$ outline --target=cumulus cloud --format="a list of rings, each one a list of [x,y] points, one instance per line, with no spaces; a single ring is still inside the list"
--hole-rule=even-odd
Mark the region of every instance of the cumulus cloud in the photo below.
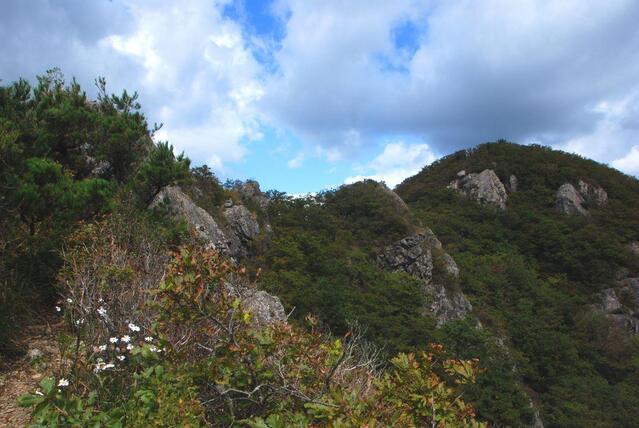
[[[551,145],[619,166],[639,140],[639,4],[633,0],[568,0],[559,2],[547,0],[433,0],[367,0],[310,2],[302,0],[275,0],[260,9],[260,31],[252,29],[249,3],[242,0],[187,0],[178,4],[168,0],[120,0],[89,2],[78,0],[5,0],[0,18],[0,78],[6,81],[43,72],[54,65],[78,77],[83,86],[90,89],[94,76],[105,75],[112,91],[137,89],[150,120],[165,123],[162,136],[197,162],[208,162],[221,171],[226,164],[245,161],[252,141],[261,139],[265,125],[303,143],[284,154],[290,168],[301,167],[305,159],[318,157],[330,163],[350,161],[384,143],[408,136],[409,141],[428,141],[430,149],[441,154],[498,138]],[[369,165],[363,174],[385,177],[390,183],[415,166],[407,160],[409,167]],[[237,17],[228,15],[228,7],[239,4]]]
[[[597,130],[606,127],[607,113],[595,108],[602,103],[615,104],[638,85],[634,76],[639,75],[639,3],[631,0],[597,1],[519,1],[491,0],[479,2],[469,0],[424,2],[357,2],[325,1],[320,4],[293,0],[285,2],[290,17],[281,50],[275,55],[280,70],[269,82],[263,104],[268,112],[307,140],[333,150],[340,150],[345,140],[340,136],[349,129],[358,132],[365,142],[374,143],[382,136],[409,133],[426,138],[439,150],[446,152],[502,137],[522,142],[534,140],[555,146],[566,145],[568,141],[593,135],[593,143],[605,147],[597,156],[599,160],[611,160],[610,154],[624,149],[625,139],[617,141],[618,133],[613,131],[611,140],[595,139]],[[393,43],[393,32],[406,21],[418,28],[415,52],[411,56]]]
[[[428,145],[423,143],[413,144],[407,144],[404,142],[400,141],[386,144],[382,153],[373,159],[364,169],[371,171],[371,174],[364,174],[346,178],[345,183],[348,184],[366,179],[371,179],[385,182],[388,186],[393,187],[402,182],[404,179],[417,173],[425,166],[433,162],[437,157]]]
[[[224,1],[190,0],[176,5],[173,1],[119,0],[89,3],[82,1],[55,1],[37,0],[38,6],[19,1],[4,3],[0,29],[0,47],[5,51],[23,56],[3,55],[0,59],[0,75],[6,80],[43,73],[46,68],[57,66],[78,76],[85,87],[91,88],[92,79],[100,75],[106,76],[111,90],[137,89],[146,112],[151,120],[165,123],[164,127],[156,137],[169,140],[180,151],[185,151],[196,163],[207,162],[221,171],[225,162],[239,162],[247,153],[245,141],[261,138],[258,115],[252,105],[265,94],[260,78],[262,69],[244,40],[241,26],[223,15]]]
[[[628,174],[639,175],[639,145],[634,145],[631,149],[626,155],[620,158],[613,161],[612,166]]]

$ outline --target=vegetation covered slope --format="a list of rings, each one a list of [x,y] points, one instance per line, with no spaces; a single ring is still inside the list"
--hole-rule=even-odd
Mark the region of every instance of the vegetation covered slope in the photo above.
[[[296,294],[310,309],[321,300],[334,296],[322,309],[335,311],[341,337],[333,335],[314,317],[300,316],[296,322],[281,319],[265,324],[241,295],[262,296],[244,269],[219,252],[210,249],[163,205],[151,212],[148,204],[167,186],[181,185],[180,197],[193,201],[218,221],[229,199],[252,206],[235,191],[223,187],[207,167],[189,169],[189,159],[175,154],[168,143],[152,143],[152,134],[133,94],[107,95],[103,79],[98,81],[99,99],[90,101],[77,83],[66,84],[59,70],[51,70],[33,86],[23,80],[0,88],[0,369],[25,353],[19,330],[42,313],[63,317],[65,327],[58,339],[61,355],[51,362],[41,353],[32,363],[44,369],[46,377],[19,402],[32,410],[32,426],[244,426],[267,427],[302,426],[486,426],[475,419],[475,411],[461,396],[475,378],[478,361],[452,359],[440,347],[420,339],[432,329],[427,319],[419,317],[420,295],[408,277],[382,272],[373,265],[369,249],[384,241],[385,236],[398,237],[410,229],[405,206],[399,214],[392,206],[377,202],[372,218],[351,202],[364,198],[372,209],[371,196],[361,191],[355,199],[338,199],[319,215],[315,233],[306,229],[307,240],[290,241],[286,234],[271,236],[277,245],[246,249],[275,266],[280,263],[293,272],[301,261],[302,273],[313,281],[300,283],[310,292]],[[347,327],[352,307],[370,327],[377,336],[401,336],[391,347],[415,350],[384,359],[356,327]],[[306,220],[314,211],[290,201],[273,207],[292,228]],[[345,236],[331,251],[311,252],[313,245],[320,247],[349,228],[343,220],[336,226],[330,222],[351,213],[349,223],[358,225],[357,232]],[[295,278],[296,273],[273,269],[269,275],[268,285],[277,289],[277,279]],[[330,271],[328,258],[342,254],[344,263]],[[258,218],[265,221],[268,214],[255,203]],[[314,257],[321,268],[318,275],[309,258]],[[327,288],[333,278],[343,289]],[[323,290],[319,296],[309,290]]]
[[[605,318],[591,311],[587,305],[596,301],[596,293],[613,286],[620,276],[638,276],[638,257],[630,251],[628,244],[639,238],[639,181],[603,165],[572,155],[537,146],[522,146],[500,141],[465,151],[457,152],[436,162],[398,186],[397,191],[410,206],[415,216],[431,226],[459,264],[461,272],[461,287],[471,301],[484,326],[504,337],[514,356],[525,383],[540,400],[544,422],[549,426],[633,426],[639,416],[639,339],[619,332]],[[505,184],[513,173],[518,181],[517,191],[509,193],[506,211],[480,206],[446,187],[459,171],[480,172],[485,169],[493,169]],[[609,200],[605,207],[589,206],[590,217],[564,215],[555,210],[555,193],[562,183],[576,183],[580,180],[599,185],[607,191]]]

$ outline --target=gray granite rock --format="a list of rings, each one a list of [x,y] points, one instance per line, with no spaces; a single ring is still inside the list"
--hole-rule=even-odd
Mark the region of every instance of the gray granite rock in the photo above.
[[[433,316],[437,321],[438,326],[453,320],[464,318],[472,310],[472,306],[461,291],[448,288],[443,284],[433,280],[434,262],[434,256],[441,257],[442,265],[446,275],[455,278],[459,275],[459,269],[452,257],[443,251],[441,243],[429,229],[425,231],[406,237],[386,247],[378,256],[378,262],[383,268],[396,272],[405,272],[417,279],[426,297],[425,313]]]
[[[454,180],[449,184],[448,188],[453,189],[474,200],[481,204],[486,205],[494,206],[502,209],[506,208],[507,195],[505,187],[493,170],[487,169],[479,173],[471,173],[460,176],[461,170],[458,174],[458,178]]]

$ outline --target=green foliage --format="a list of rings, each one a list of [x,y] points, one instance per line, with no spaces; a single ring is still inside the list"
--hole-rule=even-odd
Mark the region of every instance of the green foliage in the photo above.
[[[159,142],[151,151],[149,157],[141,166],[137,174],[135,182],[135,190],[143,203],[148,204],[153,198],[163,187],[188,177],[190,161],[182,154],[175,156],[173,152],[173,147],[167,142]]]
[[[284,323],[259,324],[243,306],[236,294],[253,286],[243,276],[242,271],[214,252],[195,247],[183,247],[173,256],[161,286],[154,292],[156,304],[143,302],[135,312],[150,318],[152,327],[128,323],[127,336],[114,336],[104,345],[99,344],[107,338],[85,333],[102,325],[109,330],[120,322],[123,315],[109,309],[92,328],[85,313],[80,319],[88,321],[78,328],[79,307],[72,299],[65,310],[70,314],[69,325],[79,339],[63,341],[71,352],[61,366],[66,369],[65,376],[42,380],[41,389],[20,399],[21,405],[32,408],[32,426],[104,426],[109,427],[140,426],[254,426],[258,427],[311,426],[355,427],[362,426],[394,426],[417,427],[434,424],[458,427],[485,427],[476,420],[473,408],[462,400],[463,389],[473,383],[477,373],[477,360],[442,359],[442,348],[434,345],[428,353],[397,355],[388,371],[378,375],[376,359],[355,331],[339,339],[319,332],[316,319],[307,318],[308,330]],[[101,307],[139,291],[134,280],[128,294],[117,288],[101,290]],[[85,263],[96,265],[90,260],[99,253],[91,250]],[[112,237],[110,247],[121,245],[122,239]],[[93,302],[85,299],[79,306],[92,306]],[[99,275],[109,276],[105,270],[99,270]]]
[[[525,384],[540,402],[544,423],[551,426],[626,426],[636,418],[633,408],[634,396],[624,394],[639,385],[631,362],[639,355],[624,335],[614,331],[606,320],[588,315],[587,304],[592,303],[594,293],[612,286],[620,268],[625,266],[633,277],[639,273],[638,259],[630,255],[626,244],[638,238],[639,183],[634,179],[595,162],[540,146],[522,146],[500,141],[456,153],[439,160],[398,186],[398,193],[408,202],[416,216],[431,227],[457,262],[462,272],[460,286],[471,301],[484,326],[503,337],[511,350],[510,354]],[[481,416],[496,422],[516,425],[515,420],[525,420],[528,404],[520,399],[504,400],[506,372],[510,364],[501,365],[479,348],[478,354],[487,370],[479,376],[476,388],[468,394]],[[479,172],[487,168],[493,169],[505,184],[513,173],[518,179],[518,192],[509,194],[506,211],[501,212],[485,209],[445,188],[458,171]],[[555,193],[561,184],[568,182],[575,184],[580,180],[603,186],[610,197],[606,207],[589,206],[590,218],[563,216],[555,210]],[[454,350],[460,336],[444,342]]]
[[[88,221],[114,209],[116,196],[125,194],[126,180],[136,175],[139,165],[146,158],[152,144],[146,121],[134,94],[107,95],[104,79],[98,81],[99,96],[97,101],[90,101],[75,79],[67,85],[59,69],[53,69],[38,78],[34,86],[22,79],[6,86],[0,86],[0,277],[0,306],[8,309],[0,314],[0,353],[9,350],[21,320],[43,303],[50,305],[54,291],[55,276],[62,263],[59,253],[64,240],[78,222]]]

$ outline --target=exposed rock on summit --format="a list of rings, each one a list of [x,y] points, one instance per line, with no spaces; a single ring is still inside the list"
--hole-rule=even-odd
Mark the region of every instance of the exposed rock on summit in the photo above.
[[[236,191],[242,196],[242,198],[254,201],[260,208],[264,210],[269,206],[270,200],[260,189],[259,182],[252,180],[247,180],[247,181],[237,184],[232,189]]]
[[[155,208],[165,204],[173,215],[186,221],[189,227],[194,230],[198,237],[204,241],[207,248],[213,248],[225,254],[230,254],[230,242],[224,232],[209,213],[197,205],[177,186],[166,186],[156,195],[150,204],[148,208]]]
[[[439,326],[449,321],[463,318],[472,310],[472,306],[461,291],[448,290],[445,285],[434,281],[433,277],[436,258],[440,262],[446,274],[456,278],[460,272],[454,260],[446,253],[442,249],[441,243],[431,231],[427,231],[406,237],[386,247],[378,257],[378,261],[381,266],[392,271],[408,273],[420,281],[423,291],[427,297],[425,312],[434,316]]]
[[[486,169],[480,173],[472,173],[466,174],[465,171],[461,171],[457,174],[458,178],[452,181],[448,186],[448,188],[456,190],[468,197],[475,200],[481,204],[495,206],[501,209],[506,209],[507,194],[504,186],[494,171],[490,169]]]

